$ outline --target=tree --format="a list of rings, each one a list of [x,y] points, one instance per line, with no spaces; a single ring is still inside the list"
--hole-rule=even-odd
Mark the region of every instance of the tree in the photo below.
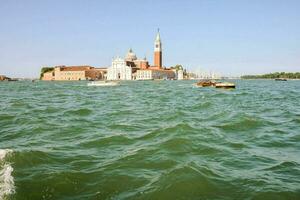
[[[54,69],[53,67],[42,67],[40,75],[40,80],[42,78],[44,73],[51,71],[55,70]]]
[[[176,71],[181,70],[183,70],[183,66],[178,64],[170,68],[172,69],[176,69]]]
[[[279,72],[274,72],[276,73],[272,73],[260,75],[245,75],[240,78],[245,79],[269,79],[282,78],[295,79],[299,79],[300,77],[300,72],[293,73]]]

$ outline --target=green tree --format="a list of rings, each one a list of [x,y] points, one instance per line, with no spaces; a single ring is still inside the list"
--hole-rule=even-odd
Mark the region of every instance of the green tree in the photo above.
[[[40,79],[43,77],[44,73],[51,71],[55,70],[54,69],[53,67],[42,67],[41,70],[40,75]]]
[[[240,77],[243,79],[271,79],[282,78],[295,79],[299,79],[300,77],[300,72],[292,73],[288,72],[290,73],[282,72],[274,72],[276,73],[272,73],[260,75],[245,75]]]
[[[176,65],[170,68],[172,69],[176,69],[176,71],[181,70],[183,70],[183,66],[179,64]]]

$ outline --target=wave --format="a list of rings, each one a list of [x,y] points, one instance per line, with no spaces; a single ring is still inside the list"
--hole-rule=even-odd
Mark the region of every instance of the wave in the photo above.
[[[2,162],[7,155],[13,152],[11,149],[0,149],[0,162]]]
[[[109,145],[127,145],[132,143],[133,141],[129,138],[123,135],[112,135],[114,136],[103,137],[105,138],[94,139],[87,141],[81,143],[82,146],[87,147],[93,147]]]
[[[225,131],[246,131],[252,129],[252,130],[255,129],[259,128],[265,125],[265,123],[270,123],[268,122],[258,118],[254,118],[243,116],[242,115],[239,119],[238,117],[239,117],[238,115],[233,117],[231,121],[227,122],[224,123],[219,125],[215,125],[215,127],[219,128]]]
[[[90,109],[84,108],[80,108],[82,109],[72,110],[66,111],[65,114],[80,116],[90,116],[88,115],[92,114],[92,110]]]
[[[213,103],[212,103],[208,101],[204,102],[198,103],[193,106],[193,109],[196,109],[194,110],[199,109],[205,109],[209,108],[213,106]]]
[[[297,162],[293,161],[281,161],[283,162],[276,163],[276,164],[265,169],[264,170],[276,171],[279,170],[295,170],[295,169],[297,170],[299,166],[299,164]]]
[[[187,123],[181,122],[182,123],[178,123],[175,125],[170,125],[167,127],[162,128],[158,128],[139,137],[140,140],[147,140],[154,139],[158,137],[163,137],[172,136],[172,137],[176,135],[180,136],[184,133],[186,133],[193,134],[193,133],[197,134],[199,131],[199,129],[197,129],[191,126]]]
[[[3,114],[0,115],[0,120],[4,122],[5,121],[12,121],[15,117],[15,115]]]
[[[5,162],[5,158],[14,151],[10,150],[11,149],[0,149],[0,200],[2,200],[4,199],[15,192],[14,179],[12,175],[13,170],[12,166],[8,163]]]

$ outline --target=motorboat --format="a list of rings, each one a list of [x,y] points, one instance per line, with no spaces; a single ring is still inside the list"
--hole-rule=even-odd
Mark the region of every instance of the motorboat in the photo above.
[[[283,78],[276,78],[275,81],[287,81],[287,79]]]
[[[235,88],[235,84],[234,83],[226,82],[217,82],[219,83],[215,83],[215,87],[218,88],[225,88],[226,89]]]
[[[89,86],[116,86],[120,85],[120,82],[116,81],[93,81],[87,84]]]
[[[215,82],[210,80],[205,80],[198,82],[195,84],[199,87],[210,87],[215,86]]]
[[[199,87],[208,87],[223,88],[235,88],[235,84],[234,83],[226,82],[219,82],[218,80],[218,82],[214,80],[204,80],[197,82],[195,85]]]

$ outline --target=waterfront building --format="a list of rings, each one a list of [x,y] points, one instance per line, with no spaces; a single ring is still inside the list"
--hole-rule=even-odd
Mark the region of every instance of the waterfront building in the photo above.
[[[136,55],[131,48],[130,48],[128,52],[125,57],[126,65],[131,67],[132,68],[133,68],[133,71],[137,71],[135,70],[134,69],[145,69],[149,67],[149,63],[146,58],[145,56],[144,59],[138,59]]]
[[[135,60],[134,65],[135,63],[136,68],[141,69],[147,69],[149,67],[149,63],[146,58],[145,56],[144,59],[139,59]]]
[[[162,79],[166,80],[175,79],[175,74],[173,70],[167,69],[144,69],[142,70],[137,70],[136,77],[137,80],[147,80]]]
[[[130,48],[124,59],[118,57],[114,59],[113,59],[111,67],[107,69],[107,80],[131,80],[135,79],[136,75],[136,71],[139,69],[146,69],[149,67],[149,63],[146,58],[142,59],[138,59],[136,55],[131,48]]]
[[[55,75],[54,70],[51,71],[43,73],[43,74],[41,79],[47,81],[54,81],[55,79]]]
[[[123,59],[119,57],[118,57],[114,59],[113,58],[112,65],[107,71],[107,80],[132,80],[132,68],[125,59]],[[129,62],[131,62],[130,60]]]
[[[177,71],[177,80],[183,80],[184,77],[183,70],[181,69]]]
[[[108,69],[104,68],[97,68],[89,66],[57,66],[52,70],[45,73],[44,73],[41,79],[44,80],[50,81],[54,80],[61,81],[66,81],[85,80],[98,80],[105,79],[106,70]]]

